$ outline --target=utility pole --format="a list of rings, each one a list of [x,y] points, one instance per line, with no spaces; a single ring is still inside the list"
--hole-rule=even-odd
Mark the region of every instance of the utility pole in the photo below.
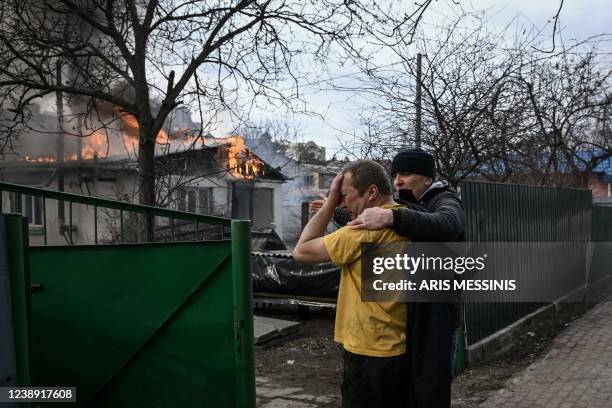
[[[415,106],[416,110],[415,133],[415,143],[417,148],[421,146],[422,115],[421,94],[422,80],[421,78],[422,74],[422,70],[421,66],[422,62],[422,54],[417,52],[416,82],[416,95]]]
[[[610,143],[609,137],[608,120],[607,122],[609,105],[607,102],[604,106],[602,129],[603,139],[603,143],[605,147],[609,148],[609,141]]]
[[[64,144],[63,117],[64,113],[63,100],[63,95],[62,91],[57,91],[56,94],[57,127],[56,146],[56,161],[57,175],[58,191],[63,192],[64,188]],[[58,200],[58,224],[62,227],[65,223],[64,204],[64,200]],[[56,63],[56,74],[58,86],[61,86],[62,82],[62,69],[61,62],[59,59]]]

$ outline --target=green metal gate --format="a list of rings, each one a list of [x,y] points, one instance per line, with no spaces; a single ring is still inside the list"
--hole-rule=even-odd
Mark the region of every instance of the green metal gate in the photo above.
[[[252,297],[252,282],[250,270],[250,225],[248,221],[231,221],[231,240],[160,243],[47,247],[27,247],[27,224],[18,216],[7,216],[13,219],[6,233],[13,248],[16,242],[26,256],[18,274],[31,290],[23,315],[27,316],[28,336],[17,339],[23,346],[29,343],[29,360],[22,364],[20,372],[30,371],[20,385],[76,387],[77,403],[65,404],[71,406],[119,407],[123,406],[160,407],[246,407],[255,405]]]

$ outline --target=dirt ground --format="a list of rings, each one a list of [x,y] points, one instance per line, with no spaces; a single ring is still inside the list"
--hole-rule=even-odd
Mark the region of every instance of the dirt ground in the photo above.
[[[277,309],[255,310],[256,314],[277,318],[295,321],[299,320],[301,324],[299,332],[255,347],[256,375],[265,377],[287,387],[299,387],[304,389],[304,393],[315,395],[337,395],[339,400],[342,371],[342,357],[340,347],[333,340],[335,310],[327,309],[311,309],[306,317],[298,316],[296,308],[289,308],[283,309]]]
[[[304,392],[315,395],[336,395],[338,402],[329,406],[339,406],[342,371],[341,351],[338,345],[333,342],[334,310],[326,309],[310,309],[308,316],[298,315],[296,307],[285,307],[270,309],[256,310],[256,314],[301,322],[301,330],[297,333],[255,347],[256,359],[256,375],[287,387],[296,387],[303,388]],[[469,367],[453,381],[453,407],[460,408],[476,407],[492,393],[502,387],[505,382],[516,373],[524,369],[545,352],[553,338],[576,318],[582,315],[587,309],[580,304],[566,304],[561,311],[554,314],[549,319],[531,324],[520,336],[516,342],[501,356],[493,360],[474,367]]]

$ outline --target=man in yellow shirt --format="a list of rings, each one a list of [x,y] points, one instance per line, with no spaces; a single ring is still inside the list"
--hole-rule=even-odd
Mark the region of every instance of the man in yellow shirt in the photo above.
[[[405,358],[406,328],[406,303],[394,302],[365,302],[361,300],[361,242],[401,242],[407,240],[388,228],[377,230],[354,230],[344,227],[324,237],[325,230],[337,206],[347,209],[354,220],[364,209],[373,207],[396,208],[400,206],[393,199],[389,178],[382,166],[370,160],[361,160],[350,164],[332,182],[328,199],[305,227],[293,252],[296,261],[306,263],[330,261],[342,267],[342,272],[338,295],[334,338],[344,349],[344,371],[342,389],[343,407],[397,407],[406,403],[407,363]]]

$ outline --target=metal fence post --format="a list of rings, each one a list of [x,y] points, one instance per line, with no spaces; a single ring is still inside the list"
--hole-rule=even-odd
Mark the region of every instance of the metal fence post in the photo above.
[[[465,344],[466,346],[465,337],[464,326],[462,322],[462,325],[455,331],[456,337],[456,343],[455,368],[453,373],[454,377],[460,375],[463,371],[465,367]]]
[[[4,222],[0,224],[4,229],[8,270],[10,278],[10,288],[12,309],[16,367],[17,371],[16,386],[31,386],[29,333],[30,309],[30,280],[28,259],[28,228],[27,219],[19,215],[3,215]]]
[[[234,312],[234,331],[236,384],[235,399],[237,407],[255,407],[255,376],[252,298],[251,251],[251,241],[250,220],[232,220],[231,225],[231,241]]]
[[[48,242],[47,224],[46,211],[46,200],[44,196],[42,196],[42,200],[43,222],[43,228],[44,242],[44,246],[47,246]]]

